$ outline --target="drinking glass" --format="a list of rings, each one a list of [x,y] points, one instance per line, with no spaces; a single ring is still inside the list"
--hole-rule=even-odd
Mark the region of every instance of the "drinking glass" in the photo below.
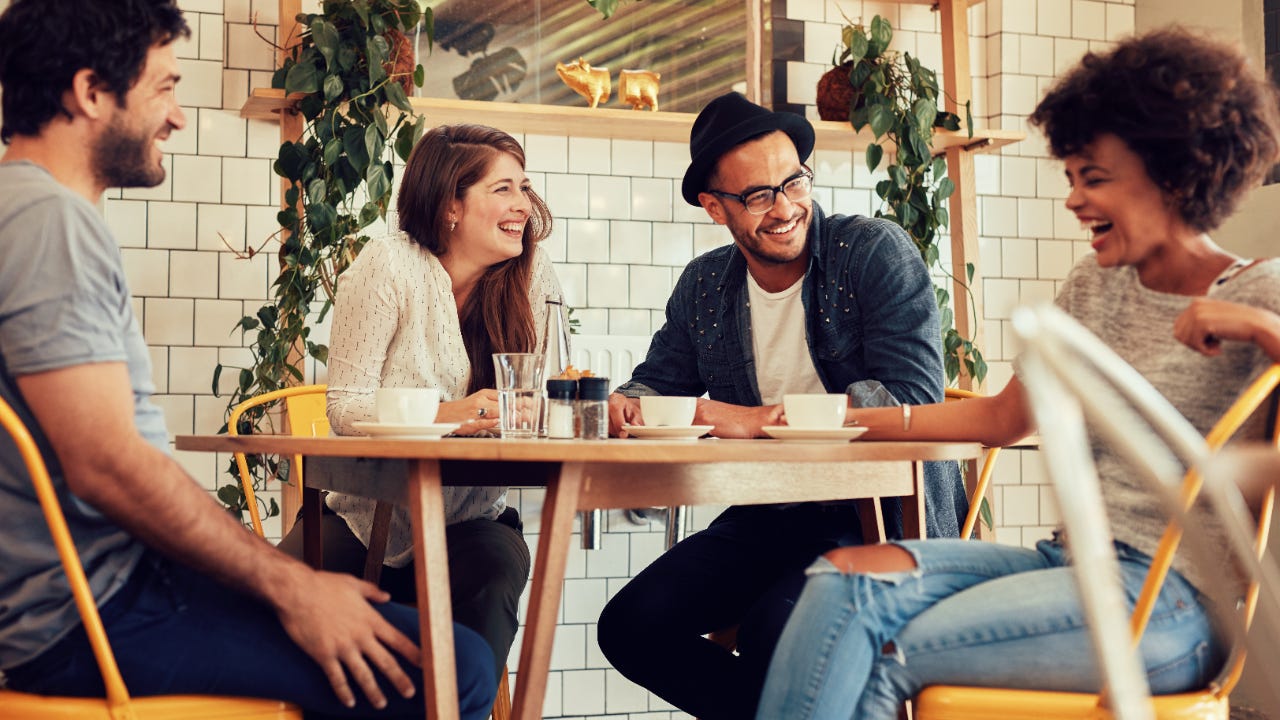
[[[499,429],[503,438],[531,438],[537,435],[541,411],[543,362],[541,355],[536,353],[494,353],[493,358],[500,416]]]

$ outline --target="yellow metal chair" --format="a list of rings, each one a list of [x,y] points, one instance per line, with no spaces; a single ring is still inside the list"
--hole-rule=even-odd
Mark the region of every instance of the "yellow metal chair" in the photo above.
[[[326,384],[290,387],[262,394],[241,403],[231,410],[227,423],[227,434],[233,436],[238,435],[239,420],[248,409],[284,399],[291,432],[294,436],[314,437],[328,435],[330,428],[326,412]],[[239,473],[242,488],[255,533],[262,537],[264,532],[253,486],[253,478],[249,471],[246,456],[242,453],[235,453],[234,457]],[[301,456],[294,455],[291,468],[296,489],[300,496],[304,488]]]
[[[180,695],[131,698],[118,668],[79,558],[42,457],[33,439],[21,420],[6,402],[0,401],[0,423],[13,439],[30,475],[103,679],[107,698],[53,697],[0,689],[0,716],[7,720],[215,720],[302,720],[301,710],[283,701],[211,696]]]
[[[236,406],[228,418],[228,435],[235,435],[239,418],[250,408],[278,400],[284,399],[290,432],[294,436],[315,437],[326,436],[331,432],[326,409],[326,385],[318,384],[285,388],[252,398]],[[364,574],[364,578],[376,584],[380,575],[390,523],[392,504],[378,501],[376,508]],[[235,458],[254,529],[259,536],[264,536],[252,481],[244,454],[236,453]],[[492,714],[493,720],[508,720],[511,712],[511,696],[507,669],[503,669]],[[304,490],[302,456],[293,456],[291,468],[297,491],[300,495]]]
[[[1112,714],[1106,705],[1105,694],[1076,693],[973,687],[933,686],[924,689],[913,702],[915,720],[1011,720],[1015,718],[1051,720],[1110,718]],[[1226,720],[1229,716],[1229,695],[1242,675],[1245,657],[1242,647],[1238,647],[1223,672],[1209,687],[1195,692],[1155,696],[1150,699],[1151,712],[1160,720]],[[1129,621],[1133,648],[1139,643],[1182,537],[1182,527],[1175,520],[1166,527]],[[1205,438],[1205,442],[1212,451],[1221,448],[1273,393],[1280,383],[1280,364],[1270,368],[1242,393]],[[1260,559],[1265,550],[1274,502],[1274,489],[1267,493],[1259,513],[1253,551]],[[1190,508],[1200,492],[1203,480],[1194,468],[1184,476],[1179,496],[1183,509]],[[1240,611],[1243,625],[1247,629],[1257,605],[1259,585],[1256,580],[1250,584]],[[1271,443],[1280,447],[1280,427],[1272,430]]]
[[[969,508],[958,537],[965,539],[971,538],[980,516],[980,510],[988,489],[995,465],[996,459],[1002,448],[996,447],[989,447],[986,453],[983,464],[976,483],[970,496]],[[982,393],[956,388],[945,388],[945,398],[948,402],[966,399],[984,397]]]

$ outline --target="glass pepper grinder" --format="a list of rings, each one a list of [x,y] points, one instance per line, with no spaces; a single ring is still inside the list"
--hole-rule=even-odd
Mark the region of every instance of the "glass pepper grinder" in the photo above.
[[[579,437],[583,439],[607,439],[609,419],[608,411],[609,377],[583,377],[578,380],[578,403]]]
[[[563,301],[559,296],[549,296],[545,297],[546,313],[544,332],[539,340],[540,346],[537,351],[542,358],[543,370],[542,377],[549,380],[559,377],[570,364],[570,334]],[[548,436],[549,408],[549,397],[545,393],[542,398],[542,409],[539,436]]]

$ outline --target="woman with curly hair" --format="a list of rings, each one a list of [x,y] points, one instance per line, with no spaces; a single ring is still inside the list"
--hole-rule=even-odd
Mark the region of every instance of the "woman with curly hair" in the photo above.
[[[1280,156],[1277,94],[1236,49],[1175,29],[1126,40],[1105,53],[1090,53],[1049,91],[1029,120],[1045,132],[1054,155],[1064,161],[1070,191],[1065,204],[1088,231],[1094,253],[1082,259],[1065,282],[1056,302],[1133,365],[1202,432],[1207,432],[1243,387],[1280,356],[1280,261],[1239,258],[1216,245],[1206,233],[1219,225]],[[757,718],[895,719],[903,702],[930,684],[948,684],[1097,692],[1100,680],[1066,550],[1058,533],[1031,549],[962,540],[909,541],[833,550],[817,560],[771,663]],[[1180,555],[1161,592],[1141,648],[1152,692],[1162,695],[1200,688],[1218,671],[1225,651],[1213,630],[1204,577]],[[867,437],[882,439],[962,439],[1003,446],[1035,429],[1016,377],[998,395],[959,403],[900,408],[850,409],[848,419],[870,428]],[[1095,445],[1095,458],[1127,596],[1136,599],[1165,523],[1159,504],[1113,450]],[[1220,529],[1212,526],[1198,541],[1226,546]],[[1262,437],[1262,422],[1245,427],[1243,434]]]

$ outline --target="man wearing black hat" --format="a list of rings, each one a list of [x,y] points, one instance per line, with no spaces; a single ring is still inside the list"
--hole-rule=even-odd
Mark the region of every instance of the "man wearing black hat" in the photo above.
[[[695,424],[713,425],[718,437],[759,437],[763,427],[782,424],[781,396],[791,393],[847,393],[851,406],[934,403],[943,399],[943,373],[938,315],[932,283],[917,249],[901,228],[888,221],[856,216],[826,216],[811,198],[813,172],[804,163],[814,147],[814,128],[800,115],[770,112],[734,92],[712,100],[696,119],[691,132],[691,162],[682,182],[683,198],[729,229],[735,243],[705,253],[688,264],[667,303],[665,324],[654,337],[646,358],[610,398],[610,432],[625,436],[624,424],[643,424],[637,397],[649,394],[710,397],[699,401]],[[834,547],[863,542],[858,514],[852,503],[806,503],[782,506],[736,506],[656,560],[610,600],[599,621],[599,644],[608,659],[625,676],[701,719],[753,717],[774,643],[803,582],[803,569],[820,554]],[[929,536],[955,537],[968,504],[955,463],[926,463],[926,526]],[[736,657],[702,635],[738,626]],[[889,536],[901,536],[901,512],[896,500],[884,503]]]

